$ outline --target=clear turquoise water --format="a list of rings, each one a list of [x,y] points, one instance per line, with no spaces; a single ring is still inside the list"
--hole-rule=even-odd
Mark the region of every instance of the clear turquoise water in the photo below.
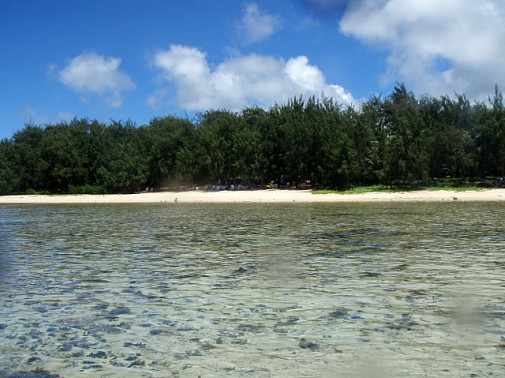
[[[376,204],[214,204],[42,205],[0,207],[0,296],[0,374],[43,369],[62,376],[246,376],[259,377],[298,376],[505,376],[505,204],[497,203]]]

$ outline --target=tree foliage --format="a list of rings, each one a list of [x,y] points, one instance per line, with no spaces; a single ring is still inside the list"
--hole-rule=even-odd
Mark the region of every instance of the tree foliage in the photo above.
[[[374,96],[355,107],[337,104],[330,98],[294,98],[284,104],[276,104],[267,110],[256,107],[245,108],[240,112],[209,110],[198,115],[194,121],[171,116],[153,118],[149,124],[138,127],[131,121],[104,123],[84,118],[45,126],[27,125],[10,138],[0,141],[0,194],[33,191],[58,193],[83,190],[91,192],[133,192],[147,188],[179,187],[184,185],[231,184],[264,185],[270,183],[293,186],[309,183],[313,186],[346,188],[355,185],[417,185],[448,177],[470,180],[491,176],[505,176],[505,112],[502,94],[497,86],[488,103],[471,103],[464,95],[418,98],[401,83],[387,96]]]

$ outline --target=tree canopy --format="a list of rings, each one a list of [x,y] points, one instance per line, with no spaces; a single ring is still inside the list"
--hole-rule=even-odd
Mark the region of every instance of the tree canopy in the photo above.
[[[487,103],[471,102],[463,95],[418,98],[399,83],[388,96],[374,96],[355,107],[338,104],[329,98],[294,98],[285,104],[275,105],[267,110],[256,107],[246,108],[239,112],[224,110],[209,110],[200,114],[193,121],[172,116],[154,118],[146,125],[138,127],[131,121],[100,122],[86,118],[41,126],[29,124],[9,138],[0,141],[0,194],[22,193],[31,191],[56,193],[71,192],[132,192],[147,188],[179,187],[186,185],[265,185],[269,183],[292,186],[308,183],[313,186],[340,188],[375,184],[411,186],[429,183],[436,179],[448,177],[473,181],[486,176],[505,176],[505,113],[502,94],[497,87]]]

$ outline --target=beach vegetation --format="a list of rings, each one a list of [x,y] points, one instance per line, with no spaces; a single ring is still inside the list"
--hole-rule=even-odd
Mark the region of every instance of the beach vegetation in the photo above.
[[[65,193],[130,193],[147,190],[179,189],[204,186],[223,188],[251,187],[272,188],[312,188],[356,192],[371,190],[410,190],[423,188],[464,190],[470,188],[502,186],[505,173],[505,112],[502,93],[497,86],[487,102],[471,102],[463,95],[433,97],[426,95],[418,97],[399,82],[388,96],[372,96],[358,105],[344,105],[324,96],[305,99],[300,96],[269,108],[249,107],[237,112],[220,109],[198,113],[194,119],[173,116],[155,117],[146,125],[137,126],[132,120],[103,122],[85,118],[45,125],[28,124],[9,138],[0,141],[0,194],[36,192]]]
[[[90,194],[95,195],[102,194],[106,194],[106,192],[105,188],[101,185],[82,185],[78,186],[70,185],[68,191],[69,194]]]
[[[450,180],[435,181],[429,186],[422,185],[416,186],[392,186],[379,184],[366,186],[359,186],[346,189],[316,189],[312,190],[312,194],[361,194],[378,192],[381,193],[397,193],[418,190],[424,190],[433,191],[442,190],[459,192],[470,191],[476,191],[485,190],[493,187],[495,183],[491,180],[487,180],[486,182],[464,183],[459,183],[449,179]]]

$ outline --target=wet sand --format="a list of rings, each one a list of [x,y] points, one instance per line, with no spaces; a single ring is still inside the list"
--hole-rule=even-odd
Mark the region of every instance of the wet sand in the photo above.
[[[305,203],[328,202],[421,202],[454,201],[505,201],[505,189],[487,189],[489,190],[469,191],[459,192],[442,190],[432,191],[428,190],[390,193],[384,192],[375,192],[360,194],[314,194],[309,190],[254,190],[232,191],[202,191],[198,190],[178,192],[146,192],[135,194],[81,195],[20,195],[0,196],[0,204],[42,204],[101,203],[285,203],[296,202]]]

